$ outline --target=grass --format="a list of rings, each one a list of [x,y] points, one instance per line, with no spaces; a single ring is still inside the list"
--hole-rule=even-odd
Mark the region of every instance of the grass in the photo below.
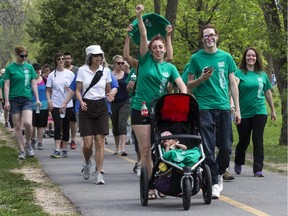
[[[23,174],[17,174],[10,171],[14,169],[19,169],[25,166],[32,167],[39,167],[38,161],[34,158],[23,161],[18,160],[18,154],[16,149],[16,145],[14,140],[6,129],[3,128],[3,124],[0,124],[1,135],[0,142],[0,215],[12,216],[17,215],[29,216],[34,215],[44,216],[49,215],[43,211],[41,206],[35,204],[34,195],[34,188],[38,186],[38,184],[24,179]]]

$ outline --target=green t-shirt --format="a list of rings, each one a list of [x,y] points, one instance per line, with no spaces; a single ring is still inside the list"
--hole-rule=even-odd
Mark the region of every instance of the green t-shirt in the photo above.
[[[31,80],[36,78],[37,76],[35,71],[32,65],[26,62],[25,62],[21,65],[19,65],[15,63],[12,63],[6,67],[5,72],[3,78],[5,80],[10,80],[10,84],[9,99],[12,99],[18,97],[25,97],[31,99],[32,99],[32,95]]]
[[[238,87],[239,91],[239,100],[240,106],[241,118],[249,118],[254,116],[257,114],[261,114],[268,115],[266,105],[265,95],[264,93],[268,90],[272,88],[272,86],[267,75],[264,71],[257,73],[253,71],[247,71],[245,74],[242,70],[238,70],[235,72],[235,76],[239,78],[240,80]]]
[[[212,66],[214,69],[213,75],[207,80],[201,83],[197,88],[197,93],[195,96],[199,105],[199,110],[210,109],[230,110],[229,89],[229,74],[236,71],[237,67],[231,55],[223,50],[218,49],[216,53],[210,54],[203,49],[193,54],[190,60],[190,64],[188,69],[188,73],[194,74],[195,79],[199,78],[201,74],[203,69],[207,66]]]
[[[173,64],[166,62],[161,63],[154,61],[151,55],[149,50],[139,61],[139,66],[138,71],[136,92],[134,100],[132,105],[132,109],[141,110],[142,102],[146,102],[146,106],[150,112],[150,103],[154,100],[167,93],[167,86],[168,82],[173,83],[177,77],[181,77],[177,69]]]
[[[134,73],[136,76],[136,71],[133,67],[128,75],[128,76],[126,80],[126,84],[128,84],[129,83],[131,79],[131,75]],[[134,97],[136,92],[136,88],[134,91],[135,92],[129,92],[129,96],[131,97],[130,108],[131,109],[132,109],[132,105],[134,101]],[[136,78],[137,80],[137,77]]]
[[[4,81],[3,77],[0,77],[0,87],[2,91],[2,98],[5,99],[4,90]]]

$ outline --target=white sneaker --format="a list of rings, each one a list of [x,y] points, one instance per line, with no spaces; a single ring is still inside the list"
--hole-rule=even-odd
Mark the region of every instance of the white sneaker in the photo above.
[[[101,184],[105,184],[105,182],[102,175],[97,172],[95,172],[95,182],[97,185]]]
[[[218,184],[214,184],[213,186],[212,184],[212,199],[218,199],[220,196],[220,192]]]
[[[88,165],[87,163],[86,165],[86,163],[83,165],[82,174],[84,180],[88,180],[90,177],[90,169],[92,165],[91,160]]]
[[[35,153],[31,144],[26,144],[26,147],[28,154],[29,157],[34,157]]]
[[[140,178],[141,176],[141,165],[139,164],[136,170],[137,177]]]
[[[223,190],[223,175],[218,175],[218,184],[219,192],[222,192]]]

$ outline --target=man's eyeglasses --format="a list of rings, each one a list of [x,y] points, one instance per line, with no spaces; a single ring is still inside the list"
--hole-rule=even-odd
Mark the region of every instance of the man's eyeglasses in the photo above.
[[[27,55],[18,55],[22,58],[27,58],[29,56]]]
[[[57,59],[58,61],[62,60],[63,62],[64,58],[59,58]]]
[[[212,38],[213,38],[217,35],[213,33],[211,33],[207,35],[203,35],[204,40],[205,39],[208,39],[209,37]]]
[[[124,65],[124,62],[116,62],[117,65]]]
[[[100,54],[92,54],[93,57],[102,57],[104,55]]]

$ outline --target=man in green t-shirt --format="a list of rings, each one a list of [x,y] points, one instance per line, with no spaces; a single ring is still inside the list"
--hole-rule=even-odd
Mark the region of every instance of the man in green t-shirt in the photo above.
[[[234,72],[237,68],[232,56],[228,53],[217,48],[218,32],[212,25],[205,25],[200,32],[200,38],[205,48],[201,50],[191,56],[188,72],[188,89],[197,88],[196,98],[199,105],[200,113],[200,129],[203,140],[207,163],[210,167],[212,178],[212,198],[217,199],[220,197],[220,193],[223,189],[223,181],[222,177],[225,171],[229,166],[232,143],[232,128],[229,95],[229,87],[231,91],[235,106],[235,121],[237,125],[241,121],[240,116],[238,94],[238,89],[235,81]],[[215,159],[215,147],[219,149],[217,157]]]

